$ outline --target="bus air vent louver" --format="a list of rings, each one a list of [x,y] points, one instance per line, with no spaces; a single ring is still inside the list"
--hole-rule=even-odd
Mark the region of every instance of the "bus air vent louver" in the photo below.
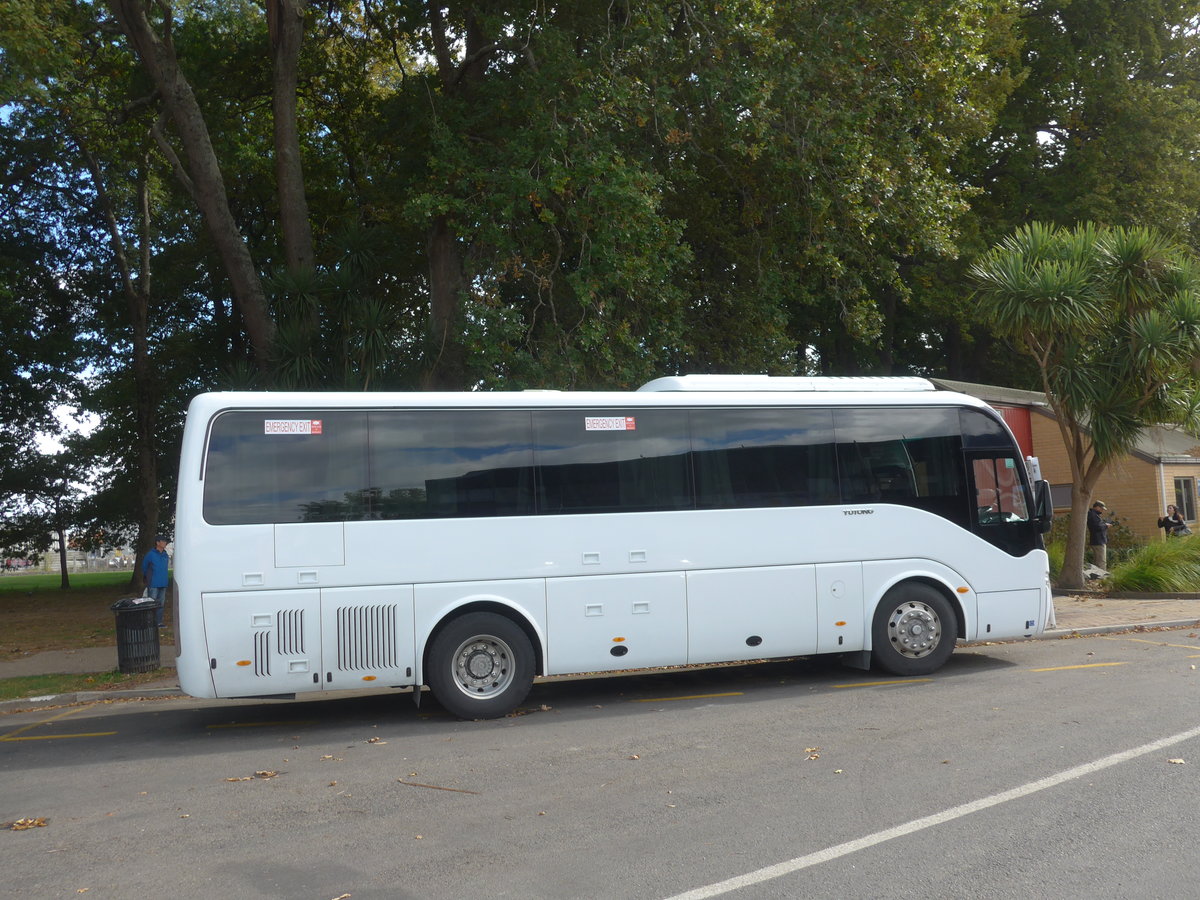
[[[292,609],[290,610],[278,610],[277,615],[277,650],[280,655],[302,655],[306,654],[304,628],[304,609]]]
[[[396,630],[397,607],[393,605],[346,607],[337,609],[337,668],[341,671],[357,671],[393,668],[397,665]]]
[[[254,634],[254,668],[256,676],[266,677],[270,676],[270,636],[268,631],[259,631]]]

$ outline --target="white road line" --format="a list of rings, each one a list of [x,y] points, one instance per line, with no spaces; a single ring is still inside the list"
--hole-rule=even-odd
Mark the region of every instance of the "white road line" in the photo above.
[[[671,897],[666,900],[702,900],[722,895],[805,869],[876,845],[1063,784],[1113,766],[1172,746],[1200,736],[1200,726],[1190,730],[1054,774],[1030,783],[857,839],[707,886],[700,887]]]

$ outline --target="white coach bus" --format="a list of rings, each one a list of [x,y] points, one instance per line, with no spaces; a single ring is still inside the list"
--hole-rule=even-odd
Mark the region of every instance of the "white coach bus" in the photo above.
[[[1050,524],[1048,487],[1031,481],[1012,434],[995,411],[973,397],[941,391],[919,378],[773,378],[765,376],[688,376],[657,379],[633,393],[212,393],[196,397],[188,409],[178,486],[174,596],[180,686],[194,697],[268,697],[372,687],[428,687],[445,709],[463,718],[500,717],[520,705],[536,676],[828,654],[898,675],[926,675],[945,663],[956,641],[1026,637],[1042,632],[1051,606],[1047,559],[1040,535]]]

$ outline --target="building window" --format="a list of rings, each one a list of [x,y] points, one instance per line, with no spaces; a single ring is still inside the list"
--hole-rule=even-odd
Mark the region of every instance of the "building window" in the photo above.
[[[1196,502],[1196,487],[1195,478],[1191,477],[1181,478],[1177,476],[1174,481],[1175,505],[1185,519],[1190,522],[1196,520],[1195,508]]]
[[[1051,484],[1052,507],[1055,509],[1070,509],[1072,504],[1072,498],[1073,486],[1070,482],[1063,484]]]

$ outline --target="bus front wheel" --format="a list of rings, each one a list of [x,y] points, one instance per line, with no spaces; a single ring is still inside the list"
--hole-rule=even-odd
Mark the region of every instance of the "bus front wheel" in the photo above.
[[[950,603],[938,590],[926,584],[909,583],[896,586],[886,594],[875,612],[872,631],[872,661],[876,667],[894,675],[913,676],[930,674],[942,666],[953,650],[957,632],[957,620]]]
[[[453,619],[438,633],[430,647],[428,663],[428,684],[434,696],[447,711],[463,719],[479,719],[500,717],[513,711],[525,698],[532,684],[535,666],[532,644],[524,631],[509,619],[493,613],[475,612]]]

